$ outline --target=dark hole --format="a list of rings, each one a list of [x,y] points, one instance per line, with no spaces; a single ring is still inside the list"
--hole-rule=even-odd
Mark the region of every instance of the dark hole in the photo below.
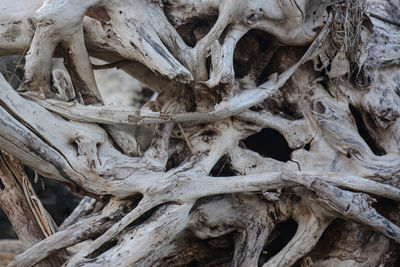
[[[365,65],[360,68],[357,64],[351,64],[351,70],[352,68],[351,75],[351,82],[359,88],[364,88],[368,87],[371,83],[373,78],[371,74],[373,68]]]
[[[272,40],[273,42],[273,37],[264,32],[257,30],[251,30],[243,36],[237,44],[234,51],[234,70],[236,78],[242,78],[250,72],[251,68],[256,69],[255,75],[258,77],[261,73],[263,69],[268,63],[265,58],[271,46]]]
[[[265,108],[261,105],[257,105],[250,107],[250,110],[253,111],[260,111],[264,109]]]
[[[93,258],[94,258],[100,255],[116,245],[117,245],[118,241],[117,239],[113,239],[106,242],[102,245],[96,250],[86,257],[90,259]]]
[[[225,156],[221,157],[217,163],[214,166],[210,172],[210,175],[214,177],[220,177],[231,176],[235,176],[236,174],[234,170],[233,170],[229,161],[229,158],[226,154]]]
[[[147,220],[152,216],[159,206],[156,207],[144,213],[142,216],[135,220],[126,227],[128,230],[128,228],[130,229],[134,228],[139,225],[143,223]]]
[[[160,266],[204,267],[205,266],[211,267],[212,266],[216,267],[219,266],[229,266],[233,256],[235,231],[215,238],[210,238],[205,240],[201,240],[196,238],[187,238],[187,246],[184,247],[180,255],[191,255],[188,257],[184,257],[184,259],[178,266],[176,263],[176,259],[177,255],[170,256],[163,258],[160,262]],[[193,251],[196,251],[195,255],[193,255]]]
[[[25,62],[25,60],[24,56],[14,55],[12,56],[4,56],[0,57],[0,72],[15,90],[19,87],[20,83],[23,78],[24,72],[23,66]]]
[[[150,100],[154,93],[155,92],[151,89],[146,87],[144,87],[141,92],[141,96],[140,98],[136,100],[139,106],[143,106],[145,104]]]
[[[206,130],[208,131],[205,131],[201,134],[203,135],[212,136],[216,134],[215,131],[211,130]]]
[[[173,204],[173,202],[165,202],[165,203],[158,205],[146,212],[141,216],[137,219],[135,220],[126,227],[126,230],[130,231],[128,230],[135,228],[135,227],[144,223],[151,217],[156,213],[161,214],[166,210],[166,208],[169,204]]]
[[[328,79],[324,79],[319,82],[327,92],[328,91],[330,90],[326,89],[330,87],[329,81]]]
[[[134,48],[138,50],[138,47],[131,41],[130,40],[130,45]]]
[[[290,120],[295,120],[300,119],[304,117],[301,111],[302,107],[299,107],[297,103],[293,103],[290,101],[284,96],[283,95],[279,102],[275,99],[268,99],[263,103],[267,108],[269,110],[275,114]]]
[[[153,96],[154,92],[152,89],[145,87],[143,89],[142,87],[142,92],[143,96],[144,96],[148,99],[149,99]]]
[[[387,154],[386,153],[386,151],[380,146],[375,142],[369,133],[359,110],[354,107],[353,105],[349,104],[349,108],[356,122],[358,132],[370,148],[374,154],[379,156]]]
[[[274,74],[272,73],[276,72],[276,64],[274,64],[279,56],[277,53],[275,53],[270,60],[270,63],[266,65],[266,66],[261,73],[257,78],[256,83],[258,85],[260,85],[267,81],[271,74]]]
[[[324,114],[325,112],[325,107],[321,101],[317,101],[317,103],[316,101],[313,107],[313,111],[314,109],[317,113],[321,114]]]
[[[270,236],[274,238],[273,240],[268,240],[267,245],[264,249],[264,253],[261,254],[259,260],[259,266],[261,266],[271,258],[275,255],[279,253],[288,243],[293,237],[298,229],[298,224],[291,218],[286,221],[282,223],[278,224]]]
[[[250,136],[243,140],[243,142],[247,148],[258,153],[263,156],[273,158],[277,160],[285,162],[290,160],[290,156],[293,150],[289,146],[285,138],[278,131],[269,128],[265,128],[258,133]]]
[[[400,86],[399,86],[395,88],[395,92],[400,98]]]
[[[385,198],[377,198],[377,202],[372,205],[377,211],[379,213],[395,224],[398,225],[400,224],[400,216],[397,215],[400,214],[400,204],[397,202],[393,200]]]
[[[123,199],[126,200],[130,200],[134,206],[133,205],[132,209],[137,206],[142,199],[143,199],[143,194],[139,193],[135,193]],[[126,213],[130,211],[131,210],[127,207],[129,206],[124,206],[124,212],[126,212]]]
[[[212,61],[211,56],[208,56],[206,59],[206,68],[208,73],[212,72],[211,71]]]
[[[14,239],[18,238],[15,232],[14,231],[12,226],[8,218],[2,209],[0,207],[0,230],[1,228],[0,235],[0,239]]]
[[[193,18],[191,20],[184,23],[180,25],[176,25],[176,29],[179,34],[187,45],[191,47],[195,46],[197,42],[197,38],[201,38],[205,36],[213,26],[217,20],[218,16],[212,14],[209,16],[205,16]],[[171,21],[173,24],[175,22]]]
[[[264,62],[257,62],[260,66],[262,68],[259,73],[256,77],[256,84],[259,85],[265,82],[269,79],[270,75],[274,73],[281,73],[285,71],[288,67],[297,62],[306,51],[306,47],[282,46],[275,51],[270,60],[262,64]],[[288,59],[283,61],[282,62],[282,58]],[[290,79],[288,84],[290,86]],[[258,58],[262,58],[259,55]]]
[[[326,67],[326,71],[329,72],[330,72],[331,68],[331,64],[330,64]]]
[[[191,153],[187,146],[185,145],[186,146],[182,149],[179,149],[175,151],[169,157],[166,166],[166,171],[171,170],[169,169],[175,168],[182,164],[185,160],[187,157],[191,155]],[[171,146],[178,145],[181,141],[179,140],[171,140]],[[177,132],[177,136],[181,136],[181,132]]]
[[[304,148],[305,150],[310,151],[310,147],[311,141],[305,145]]]

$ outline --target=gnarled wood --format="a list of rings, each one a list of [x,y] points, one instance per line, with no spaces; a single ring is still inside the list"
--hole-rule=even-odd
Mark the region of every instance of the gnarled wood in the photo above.
[[[306,0],[221,0],[132,0],[10,1],[0,12],[0,55],[23,53],[26,57],[24,78],[17,92],[0,76],[0,148],[43,176],[86,196],[55,234],[45,227],[47,237],[34,235],[21,226],[20,220],[28,225],[37,223],[28,206],[13,214],[10,205],[22,198],[21,194],[10,189],[18,187],[8,168],[1,167],[0,204],[9,216],[27,250],[16,257],[8,266],[30,266],[49,262],[59,250],[74,251],[63,259],[65,266],[226,266],[291,266],[295,264],[323,266],[362,266],[370,264],[388,264],[388,254],[400,261],[398,253],[400,215],[400,55],[400,6],[392,0],[338,1]],[[156,92],[156,97],[140,108],[104,105],[92,69],[120,68]],[[341,247],[352,235],[359,235],[350,251]],[[337,236],[333,230],[338,218],[347,221]],[[92,65],[90,55],[109,62],[101,66]],[[367,250],[374,250],[378,256],[366,260]],[[367,227],[355,230],[349,221]],[[327,238],[331,245],[327,249],[321,242]],[[216,259],[214,252],[221,252],[221,259]],[[388,202],[395,208],[381,207]],[[333,257],[327,261],[323,253]]]

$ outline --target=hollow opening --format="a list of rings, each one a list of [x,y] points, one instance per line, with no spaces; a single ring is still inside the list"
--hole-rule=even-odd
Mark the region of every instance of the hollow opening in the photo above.
[[[271,239],[267,241],[267,244],[259,258],[259,266],[261,266],[271,258],[278,253],[286,246],[296,233],[298,226],[297,222],[291,218],[286,221],[278,224],[271,234]]]
[[[139,193],[134,193],[131,195],[125,198],[123,198],[123,200],[127,200],[131,201],[131,205],[133,206],[124,206],[123,211],[123,212],[127,213],[131,210],[135,208],[140,202],[143,198],[143,194],[138,192]]]
[[[376,198],[377,202],[373,203],[372,205],[377,211],[379,213],[395,224],[400,224],[400,216],[397,216],[397,214],[400,214],[400,204],[397,202],[393,200],[385,198]]]
[[[394,90],[398,97],[400,97],[400,86],[397,86]]]
[[[283,93],[279,98],[279,100],[271,98],[263,102],[263,105],[270,111],[274,113],[272,114],[278,115],[286,119],[292,120],[296,120],[300,119],[304,117],[302,112],[301,109],[297,103],[290,101]]]
[[[364,140],[370,148],[374,154],[379,156],[387,154],[386,153],[386,151],[380,146],[374,140],[370,134],[366,126],[360,111],[356,108],[353,105],[349,104],[349,108],[356,122],[357,128],[359,134]]]
[[[264,64],[260,74],[257,77],[256,83],[258,85],[262,84],[268,80],[272,73],[277,73],[281,74],[290,67],[297,63],[304,54],[307,48],[302,46],[280,46],[273,54],[270,60],[265,64]],[[291,84],[291,78],[284,87],[297,87],[292,85]]]
[[[258,133],[250,136],[243,140],[242,140],[244,144],[247,148],[260,154],[261,156],[268,157],[284,162],[286,162],[291,159],[290,157],[293,150],[289,147],[288,143],[282,134],[275,130],[270,128],[264,128]]]
[[[155,214],[164,204],[161,204],[151,209],[146,212],[141,216],[129,224],[125,229],[129,231],[129,230],[134,228],[142,224]]]
[[[15,89],[19,87],[24,75],[24,71],[25,57],[22,55],[12,55],[10,56],[1,56],[0,59],[0,72],[11,86]]]
[[[217,237],[203,240],[195,237],[185,239],[186,244],[180,252],[179,250],[179,255],[174,255],[163,258],[160,262],[160,266],[183,266],[187,267],[220,266],[230,266],[230,263],[232,260],[234,248],[234,242],[235,232],[233,232]],[[179,265],[176,264],[177,256],[179,256]],[[185,257],[181,256],[183,255],[188,255]]]
[[[192,18],[188,21],[182,24],[175,27],[178,33],[181,37],[184,42],[189,46],[193,48],[199,40],[203,38],[211,29],[214,25],[218,18],[218,16],[214,14],[205,16]]]
[[[0,210],[0,230],[1,228],[0,235],[0,239],[16,239],[18,238],[7,216],[3,210],[1,208]]]
[[[306,151],[310,151],[311,147],[311,141],[305,145],[304,148]]]
[[[145,212],[145,213],[129,224],[129,225],[123,230],[128,232],[133,229],[140,225],[146,224],[149,219],[154,216],[161,216],[167,209],[169,205],[174,205],[177,203],[170,201],[170,202],[166,202],[158,205]],[[139,202],[138,205],[140,204]]]
[[[190,150],[188,149],[186,145],[181,149],[178,149],[173,152],[174,153],[170,154],[166,165],[166,171],[168,171],[172,169],[177,167],[183,163],[191,154]],[[177,140],[171,139],[171,146],[176,146],[180,145],[181,140]],[[179,136],[181,135],[179,131],[177,134]]]
[[[351,80],[354,85],[355,85],[359,88],[367,88],[372,83],[374,78],[373,77],[372,72],[373,74],[373,70],[371,66],[364,65],[360,67],[356,64],[352,63],[351,66],[352,70],[350,76],[351,74]]]
[[[277,68],[275,63],[279,58],[280,56],[275,53],[271,58],[269,64],[268,63],[257,78],[256,83],[258,85],[260,85],[266,82],[270,76],[272,74],[276,72]]]
[[[236,174],[237,173],[233,170],[229,160],[229,156],[224,154],[214,166],[210,172],[210,176],[216,177],[235,176]]]
[[[235,75],[236,78],[242,78],[248,74],[252,71],[256,78],[256,80],[261,73],[263,68],[267,65],[270,60],[268,54],[274,39],[271,35],[259,30],[251,30],[243,36],[239,41],[236,46],[234,52],[234,57],[233,59]]]
[[[118,244],[118,239],[114,239],[110,240],[101,245],[101,246],[92,253],[86,257],[89,259],[95,258],[103,253],[107,251],[113,247]]]

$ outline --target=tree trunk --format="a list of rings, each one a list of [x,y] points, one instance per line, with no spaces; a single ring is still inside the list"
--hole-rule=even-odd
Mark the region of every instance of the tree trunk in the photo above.
[[[9,1],[0,11],[0,55],[26,54],[24,77],[17,91],[0,76],[0,149],[15,160],[0,160],[0,206],[6,211],[25,248],[8,266],[54,265],[79,266],[397,266],[400,262],[400,7],[397,0],[334,1],[312,0],[203,0],[83,0]],[[93,69],[121,68],[158,94],[142,107],[105,105],[94,78]],[[49,180],[54,181],[85,197],[75,210],[57,230],[37,199],[18,160]],[[91,56],[107,61],[105,65],[92,65]],[[32,225],[34,231],[26,231],[25,225]]]

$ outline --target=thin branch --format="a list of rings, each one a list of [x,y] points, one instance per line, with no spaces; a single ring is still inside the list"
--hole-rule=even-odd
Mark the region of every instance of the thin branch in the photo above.
[[[79,219],[92,213],[95,211],[96,206],[99,202],[98,200],[85,196],[79,203],[75,208],[71,214],[67,217],[61,225],[60,224],[59,230],[64,230],[78,221]]]
[[[199,160],[195,154],[193,149],[180,123],[177,123],[177,125],[182,135],[182,136],[192,155],[196,157],[197,160]],[[199,163],[200,168],[201,168],[205,175],[208,175],[208,173],[203,166]]]
[[[116,222],[122,215],[118,209],[121,205],[117,205],[106,208],[103,214],[93,216],[81,220],[67,228],[52,235],[42,241],[37,243],[23,253],[16,256],[14,260],[7,266],[12,267],[25,267],[32,266],[39,262],[53,252],[73,245],[88,239],[94,238],[104,232]]]
[[[337,173],[329,172],[307,171],[301,171],[291,172],[298,178],[287,179],[287,171],[284,171],[282,176],[282,172],[270,172],[247,175],[228,177],[212,177],[197,175],[197,177],[192,175],[190,183],[187,184],[188,188],[193,187],[198,187],[193,197],[199,197],[216,194],[240,192],[262,192],[287,186],[292,186],[300,182],[305,185],[308,185],[317,178],[331,184],[353,190],[359,191],[378,196],[384,197],[398,201],[400,201],[400,189],[392,186],[376,182],[365,178]]]
[[[343,217],[367,226],[380,233],[394,240],[398,243],[400,243],[400,227],[394,224],[378,213],[376,211],[371,205],[375,200],[366,194],[360,193],[355,193],[343,190],[324,181],[315,177],[314,179],[310,177],[305,181],[296,173],[285,170],[284,173],[284,179],[291,182],[295,182],[303,185],[316,193],[316,198],[319,203]]]
[[[8,155],[4,155],[4,159],[7,164],[14,175],[22,187],[25,197],[44,235],[47,237],[51,235],[57,231],[57,226],[51,216],[44,207],[36,193],[33,188],[25,172],[23,165],[18,160],[13,157]]]
[[[145,196],[139,203],[137,207],[136,207],[122,218],[119,222],[112,225],[106,232],[96,239],[88,246],[83,249],[73,256],[69,261],[67,266],[74,266],[74,262],[79,261],[83,258],[86,257],[92,253],[102,245],[106,242],[114,238],[123,230],[130,224],[152,208],[160,204],[158,200],[154,199],[149,200]]]
[[[194,121],[192,120],[204,121],[217,120],[229,117],[245,110],[264,100],[272,95],[277,90],[283,86],[286,82],[301,65],[313,57],[317,52],[327,36],[329,32],[329,27],[332,20],[331,16],[324,28],[317,37],[300,60],[272,81],[268,81],[255,89],[247,90],[226,101],[223,101],[215,106],[214,110],[210,112],[198,112],[186,113],[164,114],[157,112],[143,112],[131,107],[82,106],[82,105],[53,100],[44,100],[32,94],[25,94],[23,95],[33,100],[45,108],[57,113],[69,119],[85,122],[92,122],[108,124],[145,124],[175,122]]]
[[[4,210],[13,226],[14,229],[22,243],[23,249],[28,249],[36,243],[45,238],[45,236],[37,220],[34,219],[35,217],[29,204],[18,184],[10,168],[4,159],[3,155],[1,153],[0,162],[0,207]],[[45,267],[54,265],[61,265],[64,260],[60,255],[54,255],[50,258],[40,263],[39,266]]]
[[[292,266],[295,262],[303,257],[309,253],[314,247],[326,229],[334,218],[317,211],[315,215],[312,211],[302,211],[303,213],[298,216],[297,220],[298,226],[296,233],[286,246],[276,255],[266,262],[263,266],[264,267]]]
[[[378,213],[375,209],[371,207],[372,198],[367,195],[359,193],[354,193],[342,190],[323,181],[319,180],[315,180],[311,186],[312,190],[317,193],[319,200],[323,201],[328,206],[345,218],[367,226],[380,233],[394,240],[398,243],[400,243],[400,227],[394,224]]]
[[[398,27],[400,27],[400,22],[398,22],[391,20],[386,17],[381,16],[370,12],[368,12],[368,15],[375,18],[387,23],[394,25]]]

